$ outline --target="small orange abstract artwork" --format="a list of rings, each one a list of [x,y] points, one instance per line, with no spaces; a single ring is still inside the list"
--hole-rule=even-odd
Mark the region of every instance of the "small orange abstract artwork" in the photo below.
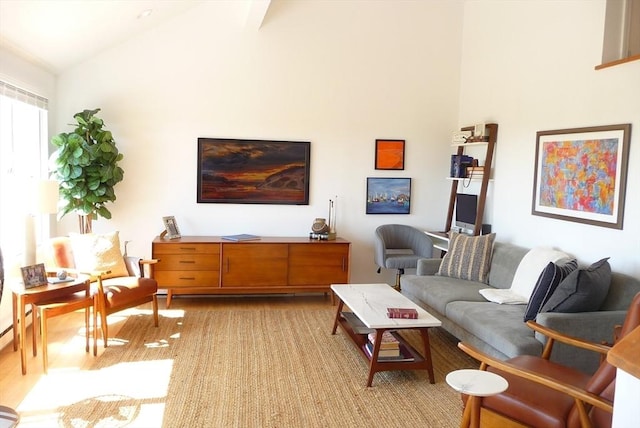
[[[404,162],[405,140],[394,140],[376,139],[375,162],[375,169],[382,170],[404,170]]]

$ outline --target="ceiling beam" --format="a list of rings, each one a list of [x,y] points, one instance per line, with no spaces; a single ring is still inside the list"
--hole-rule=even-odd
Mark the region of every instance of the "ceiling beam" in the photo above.
[[[249,3],[249,7],[247,15],[246,24],[245,24],[247,28],[252,29],[259,30],[263,23],[272,0],[251,0]]]

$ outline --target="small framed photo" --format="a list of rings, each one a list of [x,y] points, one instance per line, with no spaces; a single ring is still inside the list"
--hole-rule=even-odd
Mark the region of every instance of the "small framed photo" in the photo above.
[[[380,170],[404,170],[405,140],[377,139],[375,147],[375,169]]]
[[[166,234],[164,237],[168,239],[175,239],[181,237],[179,229],[176,221],[174,216],[163,216],[163,221],[165,228]]]
[[[48,284],[46,271],[43,263],[38,264],[24,267],[21,268],[21,271],[25,289],[28,289]]]

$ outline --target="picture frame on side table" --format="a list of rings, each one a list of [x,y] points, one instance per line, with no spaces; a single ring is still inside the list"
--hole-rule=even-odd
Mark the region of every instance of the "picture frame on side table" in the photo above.
[[[411,192],[411,178],[375,178],[369,177],[367,180],[367,191],[366,214],[410,214]]]
[[[21,267],[21,272],[25,289],[28,289],[48,284],[46,271],[43,263],[38,264],[24,267]]]
[[[174,216],[163,216],[163,221],[165,228],[166,233],[162,237],[166,239],[176,239],[181,237],[181,235],[176,221]]]
[[[375,170],[404,170],[405,146],[405,140],[376,139],[375,146]]]
[[[623,221],[631,124],[613,125],[545,131],[537,131],[535,167],[532,204],[532,214],[557,219],[617,229],[623,229]]]

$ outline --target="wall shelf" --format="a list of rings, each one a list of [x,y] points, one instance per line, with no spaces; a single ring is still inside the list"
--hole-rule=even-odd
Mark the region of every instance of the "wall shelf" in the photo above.
[[[456,196],[460,181],[467,180],[475,182],[480,182],[480,189],[478,193],[478,202],[476,218],[473,235],[479,235],[482,228],[485,204],[488,185],[490,181],[491,170],[495,145],[497,140],[498,124],[494,123],[485,124],[485,130],[484,135],[489,137],[487,142],[476,142],[452,144],[453,147],[457,147],[457,155],[463,155],[466,147],[475,147],[482,146],[486,147],[485,166],[485,173],[482,177],[474,178],[460,178],[448,177],[451,182],[451,187],[448,211],[445,229],[447,232],[451,230],[454,214]],[[461,128],[462,131],[473,131],[474,126]]]

